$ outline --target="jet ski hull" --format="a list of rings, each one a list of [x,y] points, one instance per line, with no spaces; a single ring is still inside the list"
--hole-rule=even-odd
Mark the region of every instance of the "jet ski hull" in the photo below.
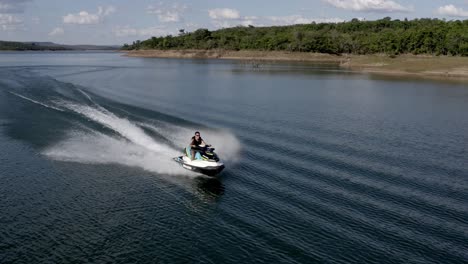
[[[180,157],[175,157],[174,160],[178,163],[184,168],[191,171],[200,173],[209,176],[215,176],[221,172],[224,168],[224,164],[219,162],[207,162],[196,160],[191,161],[188,157],[184,156],[178,156]]]

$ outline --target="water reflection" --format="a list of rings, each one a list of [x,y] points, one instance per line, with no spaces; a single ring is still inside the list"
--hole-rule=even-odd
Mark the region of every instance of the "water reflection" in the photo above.
[[[197,197],[198,195],[201,200],[208,202],[214,202],[218,200],[224,193],[225,188],[221,181],[217,178],[199,177],[198,177],[194,179],[194,186],[196,191]]]

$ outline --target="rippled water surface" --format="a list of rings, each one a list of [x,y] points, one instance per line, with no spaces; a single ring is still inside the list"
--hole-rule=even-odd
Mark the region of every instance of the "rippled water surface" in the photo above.
[[[265,64],[255,69],[247,62],[227,61],[126,58],[117,53],[26,53],[0,53],[0,263],[452,263],[468,263],[468,84],[379,77],[347,72],[333,65],[315,64]],[[205,141],[215,146],[227,167],[217,178],[206,178],[183,169],[172,160],[188,142],[195,129],[200,130]]]

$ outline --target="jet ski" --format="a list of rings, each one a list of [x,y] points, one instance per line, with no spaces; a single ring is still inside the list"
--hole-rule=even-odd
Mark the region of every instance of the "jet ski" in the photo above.
[[[220,173],[224,169],[224,165],[214,151],[215,149],[210,146],[201,146],[194,148],[188,147],[184,148],[182,156],[176,157],[175,156],[174,160],[186,169],[189,170],[207,175],[208,176],[214,176]],[[193,161],[191,158],[191,149],[195,149],[195,158]]]

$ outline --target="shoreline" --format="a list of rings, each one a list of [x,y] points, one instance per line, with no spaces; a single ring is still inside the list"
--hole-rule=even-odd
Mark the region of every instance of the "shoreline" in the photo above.
[[[263,61],[278,62],[304,62],[331,63],[339,65],[341,68],[356,72],[401,77],[416,77],[429,79],[467,81],[468,79],[468,57],[431,56],[429,55],[414,55],[406,54],[393,57],[386,55],[354,55],[350,54],[336,55],[316,53],[274,51],[256,51],[244,50],[240,51],[220,50],[134,50],[130,51],[123,51],[127,57],[158,58],[201,59],[247,60],[253,63],[258,64]]]

